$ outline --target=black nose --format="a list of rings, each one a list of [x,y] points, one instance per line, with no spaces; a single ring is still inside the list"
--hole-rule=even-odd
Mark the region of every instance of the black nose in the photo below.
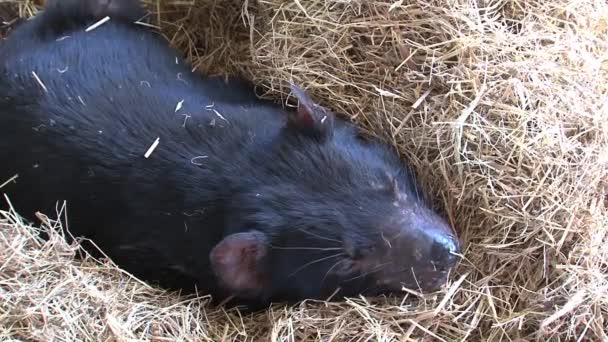
[[[434,236],[434,242],[431,251],[431,257],[434,262],[435,267],[439,269],[444,270],[454,267],[458,259],[458,255],[460,252],[460,248],[458,240],[453,236],[445,234]]]

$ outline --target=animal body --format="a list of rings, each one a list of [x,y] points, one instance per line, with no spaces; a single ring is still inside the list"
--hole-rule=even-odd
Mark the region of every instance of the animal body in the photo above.
[[[264,304],[268,302],[393,293],[405,286],[425,291],[441,287],[458,258],[459,242],[448,222],[423,202],[413,179],[395,152],[381,142],[362,138],[355,127],[314,102],[301,87],[291,86],[299,105],[294,111],[256,97],[247,82],[209,77],[191,72],[191,68],[154,30],[136,23],[144,12],[134,0],[49,0],[41,13],[14,29],[0,47],[0,181],[18,174],[18,178],[3,188],[20,214],[34,220],[34,212],[54,213],[58,202],[66,201],[70,234],[88,238],[121,267],[141,279],[168,288],[212,294],[217,299],[233,297],[237,303]]]

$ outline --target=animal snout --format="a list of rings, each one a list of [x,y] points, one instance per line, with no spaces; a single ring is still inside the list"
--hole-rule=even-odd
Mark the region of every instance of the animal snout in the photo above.
[[[460,248],[459,243],[455,236],[441,233],[431,235],[432,241],[432,246],[430,250],[430,255],[433,265],[439,270],[446,270],[455,266],[460,252]]]
[[[446,281],[451,269],[456,266],[460,252],[460,244],[456,234],[449,224],[440,215],[425,207],[419,206],[415,208],[402,211],[401,221],[397,238],[392,240],[394,248],[389,249],[390,259],[401,266],[403,272],[399,277],[402,283],[408,287],[419,288],[424,291],[434,290],[442,286]]]
[[[419,217],[417,226],[419,234],[419,238],[417,239],[418,249],[422,251],[422,263],[430,262],[434,270],[439,271],[445,271],[455,266],[460,252],[460,244],[450,225],[445,220],[435,213],[425,209],[422,213],[418,213]]]

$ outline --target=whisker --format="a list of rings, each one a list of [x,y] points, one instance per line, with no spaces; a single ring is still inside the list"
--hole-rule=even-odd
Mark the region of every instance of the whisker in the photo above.
[[[367,294],[367,292],[371,289],[375,289],[378,287],[376,286],[370,286],[363,289],[364,290],[358,291],[362,294]]]
[[[322,258],[315,260],[305,264],[297,269],[292,273],[289,275],[287,276],[290,277],[291,277],[296,274],[303,269],[309,266],[326,260],[344,255],[344,253],[337,253],[339,254],[332,255]]]
[[[304,233],[317,238],[328,241],[333,242],[335,242],[339,244],[342,244],[342,241],[334,239],[333,239],[316,234],[310,231],[305,230],[301,228],[297,228],[297,230]]]
[[[338,247],[318,248],[320,247],[283,247],[270,245],[272,249],[285,250],[307,250],[326,251],[333,251],[342,250],[342,248]]]
[[[366,276],[373,273],[377,272],[383,269],[384,267],[389,265],[393,263],[391,262],[393,261],[382,264],[381,264],[375,267],[371,270],[369,271],[352,278],[346,280],[346,282],[352,281]]]
[[[346,261],[348,259],[340,259],[342,260],[338,260],[332,267],[330,267],[322,279],[321,283],[323,284],[325,280],[331,271],[337,266],[342,263]]]

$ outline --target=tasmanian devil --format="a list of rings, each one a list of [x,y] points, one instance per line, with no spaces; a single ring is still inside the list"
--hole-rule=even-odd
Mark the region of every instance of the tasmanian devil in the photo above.
[[[19,213],[32,220],[35,212],[55,213],[57,203],[67,203],[68,229],[72,236],[88,238],[123,269],[146,281],[168,288],[210,294],[219,299],[230,297],[241,303],[263,303],[400,292],[404,286],[424,292],[443,286],[461,248],[451,226],[423,200],[410,173],[395,151],[378,140],[362,138],[354,126],[316,103],[297,85],[290,89],[299,106],[292,110],[274,102],[258,100],[248,82],[201,76],[193,71],[155,30],[140,23],[143,12],[136,0],[48,0],[43,11],[14,29],[0,45],[0,183],[19,175],[2,189]]]

